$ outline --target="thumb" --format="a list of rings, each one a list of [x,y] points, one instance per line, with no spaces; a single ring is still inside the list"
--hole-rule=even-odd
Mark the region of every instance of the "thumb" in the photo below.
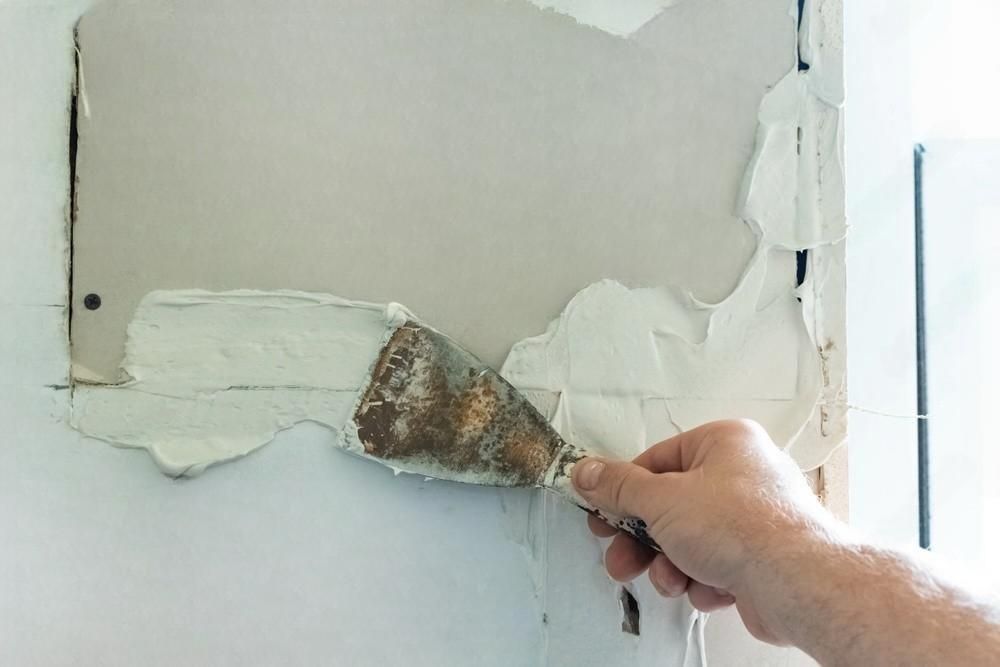
[[[662,506],[662,497],[666,489],[659,476],[642,467],[630,462],[586,457],[579,462],[572,468],[572,476],[574,487],[585,499],[599,509],[621,517],[634,517],[645,519],[656,516],[658,505]]]

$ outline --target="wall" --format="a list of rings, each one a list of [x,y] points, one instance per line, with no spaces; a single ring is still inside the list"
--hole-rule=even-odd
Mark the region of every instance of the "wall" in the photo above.
[[[578,546],[579,561],[560,563],[567,580],[539,601],[539,584],[506,523],[481,519],[523,511],[531,496],[503,495],[388,476],[329,448],[329,433],[307,425],[280,434],[274,444],[235,465],[220,467],[195,482],[164,479],[144,456],[82,438],[68,428],[67,280],[68,108],[73,71],[72,27],[84,6],[65,3],[16,3],[3,7],[4,97],[18,100],[4,126],[3,199],[13,203],[1,224],[17,251],[1,275],[12,355],[3,357],[1,416],[11,435],[1,452],[0,517],[10,531],[2,569],[0,662],[68,665],[81,657],[106,664],[290,662],[347,659],[356,664],[454,664],[457,656],[476,655],[481,664],[574,664],[603,652],[603,664],[663,662],[664,656],[698,663],[698,643],[686,644],[690,609],[666,602],[658,613],[666,641],[645,643],[619,632],[617,590],[600,574],[599,547],[579,523],[565,525],[565,543]],[[790,664],[803,659],[796,653],[759,646],[738,627],[731,612],[708,624],[710,659],[720,664]],[[549,634],[544,609],[563,611],[561,635]],[[453,526],[477,526],[474,539]],[[427,515],[446,518],[428,525]],[[588,592],[575,597],[574,585]]]

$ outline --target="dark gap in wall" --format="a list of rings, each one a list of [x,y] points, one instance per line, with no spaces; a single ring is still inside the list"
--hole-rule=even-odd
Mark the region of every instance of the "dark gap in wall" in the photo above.
[[[801,56],[801,49],[799,40],[797,39],[796,43],[798,66],[798,71],[807,71],[810,69],[810,65],[803,60]],[[805,0],[798,0],[798,17],[797,30],[801,32],[803,18],[805,9]]]
[[[799,71],[808,71],[811,66],[802,59],[801,48],[801,32],[806,0],[797,0],[798,7],[797,28],[796,51]],[[805,279],[807,271],[808,261],[808,250],[796,251],[796,285],[801,286]],[[802,129],[800,126],[797,130],[797,154],[801,154]]]
[[[619,599],[623,613],[623,618],[621,626],[622,632],[638,636],[640,633],[640,614],[637,600],[630,591],[623,587],[620,592]]]
[[[71,344],[74,297],[73,293],[74,237],[74,230],[77,217],[77,192],[78,112],[80,69],[81,65],[78,32],[78,26],[74,26],[73,35],[74,57],[74,75],[71,87],[69,118],[68,151],[69,169],[69,210],[67,218],[67,235],[69,256],[67,270],[68,284],[67,289],[68,317],[67,330],[69,339],[67,343]]]

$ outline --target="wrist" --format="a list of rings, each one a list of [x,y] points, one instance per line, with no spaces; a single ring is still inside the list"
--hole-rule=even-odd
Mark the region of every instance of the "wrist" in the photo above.
[[[756,586],[764,584],[766,579],[780,572],[792,571],[815,560],[826,560],[841,546],[853,542],[845,526],[824,511],[811,514],[773,517],[766,522],[767,530],[759,530],[747,539],[747,565],[745,574],[746,584],[752,593]]]
[[[842,563],[854,550],[856,545],[847,528],[822,511],[809,516],[789,517],[782,521],[769,522],[769,530],[761,533],[751,542],[743,580],[733,591],[736,599],[750,604],[770,634],[782,642],[801,646],[803,632],[808,630],[803,623],[805,618],[815,619],[822,616],[826,600],[835,595]]]

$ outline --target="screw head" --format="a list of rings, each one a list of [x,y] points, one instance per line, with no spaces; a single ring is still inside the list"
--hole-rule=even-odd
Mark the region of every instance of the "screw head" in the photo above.
[[[94,293],[90,293],[85,296],[83,302],[85,307],[89,310],[96,310],[100,307],[102,302],[101,298],[98,294]]]

